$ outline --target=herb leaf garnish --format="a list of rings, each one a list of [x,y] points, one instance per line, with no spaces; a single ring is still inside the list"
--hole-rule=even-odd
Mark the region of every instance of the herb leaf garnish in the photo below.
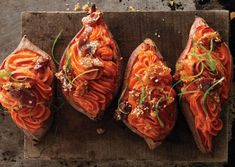
[[[65,75],[65,78],[68,80],[71,85],[73,84],[71,80],[68,75],[68,70],[70,69],[71,65],[71,61],[68,51],[69,46],[66,50],[66,54],[65,52],[66,56],[66,62],[64,71]]]
[[[0,74],[0,78],[6,77],[7,76],[11,76],[13,74],[10,72],[5,72]]]
[[[98,71],[100,69],[90,69],[92,70],[88,70],[81,73],[75,77],[72,81],[73,84],[75,80],[84,75],[88,73],[95,72],[93,71]]]
[[[51,51],[52,58],[57,65],[59,65],[59,63],[56,59],[54,55],[54,50],[57,43],[63,31],[62,29],[56,37],[53,43]]]
[[[203,110],[205,113],[207,118],[208,115],[208,112],[207,111],[205,101],[206,103],[206,99],[211,90],[217,85],[221,83],[225,78],[226,77],[223,77],[217,81],[206,90],[202,98],[202,104]]]
[[[146,97],[146,93],[145,88],[143,82],[140,77],[139,74],[135,74],[135,76],[140,83],[141,81],[142,86],[141,90],[141,94],[139,102],[139,106],[140,104],[141,106],[144,101]]]
[[[164,123],[162,121],[159,116],[159,112],[160,112],[158,108],[159,108],[159,105],[162,99],[162,96],[157,102],[155,105],[155,110],[156,116],[161,127],[164,127]]]

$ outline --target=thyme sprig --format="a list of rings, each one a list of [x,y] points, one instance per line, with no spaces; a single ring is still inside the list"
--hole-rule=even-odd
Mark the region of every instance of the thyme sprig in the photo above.
[[[135,76],[140,83],[141,81],[142,86],[141,89],[141,93],[139,102],[139,106],[140,104],[141,106],[144,101],[146,97],[146,93],[144,85],[142,80],[139,74],[135,74]]]
[[[118,106],[119,108],[119,104],[120,104],[123,97],[127,89],[127,85],[126,85],[121,94],[119,99],[118,100]]]
[[[56,37],[53,43],[51,51],[52,58],[54,62],[58,65],[59,65],[59,63],[56,59],[54,54],[54,50],[57,43],[63,31],[62,29]]]
[[[171,99],[170,98],[170,94],[173,89],[180,83],[183,81],[181,80],[179,80],[173,84],[169,92],[166,97],[167,100]]]
[[[75,80],[84,75],[92,72],[98,71],[100,69],[90,69],[92,70],[88,70],[81,73],[75,77],[72,81],[73,84]]]
[[[10,77],[13,81],[18,82],[22,82],[27,80],[26,76],[24,79],[21,80],[17,79],[16,80],[13,76],[12,78],[12,74]]]
[[[198,91],[183,91],[180,93],[178,93],[178,95],[181,101],[183,95],[187,94],[196,93]]]
[[[161,127],[164,127],[164,124],[159,115],[160,110],[159,109],[159,105],[162,100],[162,97],[160,98],[159,99],[155,105],[155,110],[156,116]]]
[[[202,103],[203,111],[205,112],[206,116],[207,118],[208,116],[208,114],[205,102],[206,102],[207,97],[212,89],[217,85],[221,83],[225,78],[226,77],[222,77],[222,78],[218,80],[206,90],[202,98]]]
[[[68,71],[70,70],[71,66],[71,60],[68,49],[69,47],[66,49],[66,54],[65,52],[66,56],[66,62],[64,70],[65,77],[69,82],[72,86],[73,84],[71,80],[68,75]]]

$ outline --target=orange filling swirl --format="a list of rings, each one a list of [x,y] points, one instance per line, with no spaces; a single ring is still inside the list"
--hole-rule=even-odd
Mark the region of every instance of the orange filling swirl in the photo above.
[[[110,32],[102,17],[102,13],[97,10],[91,12],[89,16],[82,18],[83,25],[82,29],[71,42],[67,48],[66,52],[62,59],[60,64],[61,68],[60,72],[56,74],[57,78],[61,81],[63,89],[64,94],[69,97],[69,100],[84,111],[90,115],[90,117],[95,118],[102,113],[111,101],[114,95],[117,85],[116,83],[117,79],[117,60],[118,52],[115,41],[114,41]]]
[[[122,101],[119,105],[119,111],[126,115],[125,119],[126,119],[128,123],[144,136],[150,138],[155,141],[159,141],[163,140],[166,136],[172,129],[175,123],[176,117],[175,95],[175,91],[171,87],[172,82],[171,69],[165,66],[162,60],[150,46],[149,48],[140,51],[137,56],[131,70],[128,81]]]
[[[51,112],[47,103],[50,99],[52,95],[52,89],[53,73],[49,65],[49,58],[38,54],[30,50],[24,49],[10,55],[5,59],[1,66],[0,71],[0,76],[2,76],[0,79],[0,102],[3,107],[9,112],[13,120],[17,125],[19,127],[32,133],[36,132],[40,128],[43,126],[45,121],[47,121],[51,114]]]
[[[180,82],[181,80],[180,87],[181,95],[187,102],[194,117],[195,126],[200,136],[206,151],[210,152],[212,148],[212,137],[217,135],[222,128],[223,127],[223,123],[220,117],[221,110],[221,105],[228,96],[231,83],[231,64],[232,64],[229,51],[225,43],[221,41],[219,34],[207,25],[204,24],[197,27],[195,32],[192,38],[191,46],[187,54],[180,58],[176,65],[176,73],[175,78]]]

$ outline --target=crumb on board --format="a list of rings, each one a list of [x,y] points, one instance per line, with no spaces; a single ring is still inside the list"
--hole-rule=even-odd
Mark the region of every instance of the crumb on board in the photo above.
[[[74,6],[74,10],[77,11],[81,10],[81,6],[80,3],[76,3]]]
[[[170,0],[169,2],[169,6],[173,7],[175,3],[174,0]]]
[[[175,0],[169,0],[168,3],[168,8],[169,6],[171,10],[183,10],[184,8],[181,2],[179,1],[180,2],[175,2]]]
[[[132,6],[128,6],[128,11],[132,11],[132,12],[137,10]]]
[[[105,129],[101,128],[97,128],[96,130],[97,134],[101,135],[105,133]]]
[[[83,4],[82,10],[88,12],[89,10],[89,4],[88,3],[84,5]]]

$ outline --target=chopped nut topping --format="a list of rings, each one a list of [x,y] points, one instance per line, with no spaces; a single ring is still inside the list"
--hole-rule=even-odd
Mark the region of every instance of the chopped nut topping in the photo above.
[[[90,41],[92,42],[88,42],[88,43],[83,45],[80,50],[81,50],[81,51],[84,55],[88,55],[86,54],[90,55],[94,55],[99,45],[99,42],[97,41]]]
[[[133,114],[136,114],[137,116],[145,114],[144,113],[144,109],[143,111],[142,105],[138,105],[133,111]]]
[[[55,74],[56,78],[62,83],[62,87],[64,91],[64,92],[71,91],[73,86],[65,77],[64,75],[64,71],[62,70],[60,71],[59,72]]]
[[[22,83],[16,82],[5,82],[7,83],[3,84],[2,88],[8,91],[11,90],[15,90],[28,89],[32,87],[31,83],[29,82]]]
[[[55,74],[56,78],[62,82],[62,81],[64,78],[63,71],[62,70],[60,71],[59,72]]]
[[[87,25],[95,23],[101,18],[102,14],[102,12],[98,10],[97,11],[94,5],[90,7],[89,6],[88,4],[85,4],[82,9],[90,14],[91,12],[92,14],[93,15],[89,15],[85,17],[82,19],[82,23],[85,25]]]
[[[74,7],[74,10],[77,11],[81,9],[80,3],[76,3]]]
[[[89,68],[95,66],[102,67],[104,65],[103,62],[102,62],[97,58],[95,58],[90,56],[88,57],[84,57],[79,60],[79,64],[85,67],[85,68]]]
[[[142,93],[136,90],[132,90],[128,92],[130,93],[129,94],[133,97],[134,97],[138,98],[140,95]]]

